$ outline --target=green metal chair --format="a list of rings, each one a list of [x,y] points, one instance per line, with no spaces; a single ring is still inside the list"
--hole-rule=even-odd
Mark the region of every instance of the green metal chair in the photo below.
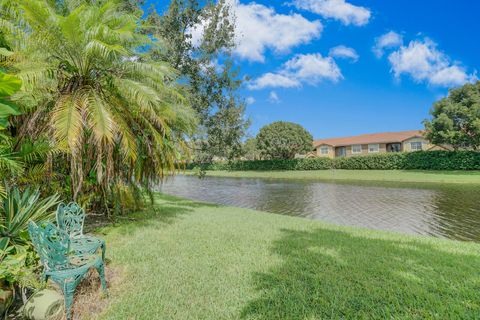
[[[83,234],[83,228],[85,217],[85,212],[77,203],[72,202],[67,205],[61,203],[58,207],[56,213],[56,218],[58,227],[67,233],[70,238],[72,250],[80,254],[88,253],[95,254],[100,247],[102,251],[102,260],[105,260],[106,245],[104,240],[91,236]]]
[[[44,268],[42,278],[46,282],[49,278],[60,286],[65,298],[65,310],[67,320],[71,320],[71,309],[73,302],[74,293],[77,286],[85,277],[90,268],[94,268],[99,272],[102,288],[106,293],[106,284],[104,274],[104,264],[102,259],[98,256],[94,254],[71,254],[70,249],[70,239],[68,235],[51,223],[48,223],[43,226],[38,226],[30,220],[28,229],[32,242],[36,250],[39,255]]]

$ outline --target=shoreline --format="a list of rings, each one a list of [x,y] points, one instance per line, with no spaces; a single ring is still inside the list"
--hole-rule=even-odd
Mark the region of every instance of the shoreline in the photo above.
[[[290,171],[206,171],[206,177],[217,177],[242,178],[259,178],[272,179],[293,180],[322,181],[363,182],[410,183],[435,184],[470,185],[480,185],[480,171],[438,171],[396,170],[349,170],[335,169],[333,170]],[[180,173],[187,175],[194,175],[194,171],[188,170]]]

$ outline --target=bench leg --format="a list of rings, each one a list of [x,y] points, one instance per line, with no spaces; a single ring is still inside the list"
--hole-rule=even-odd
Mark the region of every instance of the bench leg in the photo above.
[[[65,302],[65,307],[66,319],[69,320],[72,318],[71,315],[71,310],[73,303],[74,293],[78,282],[72,279],[66,279],[64,282],[64,290],[63,290]]]
[[[106,286],[105,273],[104,268],[104,264],[102,263],[95,267],[99,274],[102,288],[102,289],[105,293],[107,288]]]
[[[102,252],[102,261],[105,262],[106,248],[106,244],[103,240],[102,242],[101,248]]]

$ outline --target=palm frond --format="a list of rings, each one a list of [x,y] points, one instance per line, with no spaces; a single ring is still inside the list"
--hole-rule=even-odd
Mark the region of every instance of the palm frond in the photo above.
[[[69,44],[74,44],[79,43],[79,41],[83,40],[81,35],[78,33],[83,31],[79,27],[81,24],[81,17],[85,10],[86,6],[80,3],[70,10],[70,12],[67,16],[63,17],[59,17],[59,27],[64,37]]]
[[[73,150],[79,149],[82,139],[83,126],[84,126],[82,115],[82,106],[86,103],[80,98],[82,95],[73,96],[71,95],[66,95],[59,98],[52,113],[52,124],[55,129],[54,135],[58,143],[62,144],[66,144]]]
[[[29,166],[19,178],[19,182],[23,184],[32,185],[40,185],[45,182],[45,178],[49,176],[48,168],[47,167],[45,163],[40,163],[42,164],[37,164]],[[48,177],[53,179],[53,176]]]
[[[52,147],[47,140],[40,140],[36,141],[26,140],[21,145],[19,150],[18,155],[25,163],[44,162],[47,156],[52,153]]]
[[[131,128],[128,124],[126,120],[125,115],[118,114],[114,114],[113,117],[118,127],[117,133],[119,137],[120,141],[120,147],[125,160],[137,161],[137,143],[133,132]]]
[[[21,70],[15,74],[16,76],[21,79],[23,84],[27,89],[31,89],[40,87],[44,87],[52,83],[55,78],[55,70],[51,68],[50,64],[42,63],[37,63],[28,65],[18,64],[17,67]]]
[[[118,78],[113,80],[113,82],[116,87],[118,92],[125,100],[127,104],[135,105],[142,110],[154,111],[155,106],[161,102],[159,98],[158,93],[153,89],[145,85],[140,82],[129,79]]]
[[[88,98],[87,108],[88,115],[87,117],[97,143],[101,142],[112,143],[114,135],[116,131],[116,125],[109,111],[105,101],[97,94],[93,91]]]
[[[16,174],[20,173],[23,169],[23,165],[20,158],[17,153],[11,151],[9,147],[1,146],[0,147],[0,173],[5,172],[3,173],[7,172],[11,174]]]
[[[85,47],[84,54],[93,57],[99,57],[103,59],[114,59],[118,57],[129,55],[129,53],[123,46],[116,44],[109,44],[97,39],[92,39]]]

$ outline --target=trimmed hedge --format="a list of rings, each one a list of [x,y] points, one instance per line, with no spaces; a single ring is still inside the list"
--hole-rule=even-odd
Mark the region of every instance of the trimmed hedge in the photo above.
[[[356,156],[339,158],[335,158],[333,162],[334,162],[332,169],[340,169],[363,170],[385,170],[404,169],[406,161],[407,153],[385,153],[383,154],[379,154],[360,156]]]
[[[187,166],[187,170],[199,166],[206,170],[244,171],[302,170],[348,169],[355,170],[480,170],[480,152],[470,151],[418,151],[416,152],[392,153],[348,157],[331,159],[327,158],[317,158],[277,160],[239,161],[222,162],[205,164],[198,164],[192,163]]]
[[[238,161],[220,162],[205,164],[191,164],[186,167],[189,169],[199,166],[206,170],[210,170],[217,171],[221,170],[230,171],[248,171],[257,170],[261,171],[284,170],[323,170],[332,168],[333,160],[328,158],[310,158],[306,159],[273,160]]]

